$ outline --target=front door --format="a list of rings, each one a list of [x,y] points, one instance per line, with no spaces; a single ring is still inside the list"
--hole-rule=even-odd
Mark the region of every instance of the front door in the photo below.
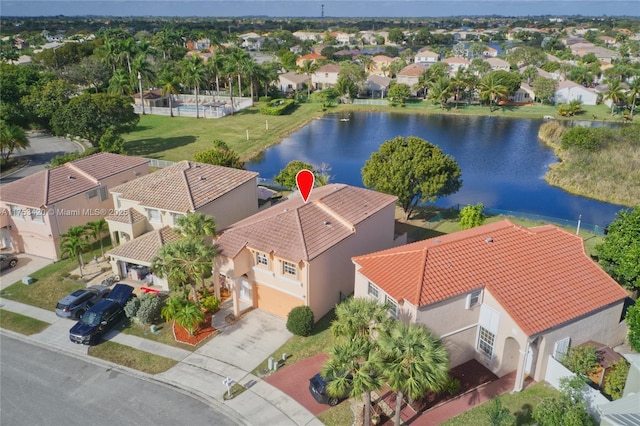
[[[527,349],[527,351],[525,361],[525,374],[529,376],[531,375],[532,368],[533,354],[534,349],[533,348],[531,344]]]
[[[249,303],[253,304],[253,295],[252,286],[250,282],[246,279],[242,278],[240,280],[240,299]]]

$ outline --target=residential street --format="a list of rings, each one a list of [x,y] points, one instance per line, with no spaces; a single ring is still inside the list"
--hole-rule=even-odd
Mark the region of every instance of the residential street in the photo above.
[[[5,184],[36,173],[45,169],[45,165],[49,163],[52,158],[58,155],[81,150],[79,145],[67,139],[57,137],[45,134],[27,134],[30,142],[30,147],[22,151],[18,151],[13,155],[29,157],[30,162],[28,165],[12,175],[6,177],[0,178],[0,184]]]
[[[0,424],[12,425],[57,424],[76,425],[139,425],[200,424],[233,425],[240,424],[232,418],[216,410],[211,406],[174,388],[125,373],[106,368],[2,334],[0,339],[2,350],[0,361],[0,379],[2,384]]]

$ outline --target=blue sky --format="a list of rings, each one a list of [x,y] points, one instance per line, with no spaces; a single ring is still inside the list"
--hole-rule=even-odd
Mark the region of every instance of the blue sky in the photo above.
[[[640,16],[640,1],[613,0],[607,1],[571,0],[554,1],[538,0],[503,0],[499,1],[483,0],[470,1],[466,0],[373,0],[365,1],[325,0],[321,1],[307,0],[141,0],[132,1],[112,0],[0,0],[0,15],[5,16],[46,16],[63,15],[67,16],[88,15],[121,16],[203,16],[218,17],[263,15],[273,17],[320,17],[322,3],[326,17],[427,17],[495,14],[504,16],[557,15],[609,16],[620,15]]]

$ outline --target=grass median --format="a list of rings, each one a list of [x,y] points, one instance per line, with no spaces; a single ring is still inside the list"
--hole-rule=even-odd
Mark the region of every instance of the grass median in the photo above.
[[[99,345],[89,347],[88,355],[98,358],[141,371],[150,374],[158,374],[167,371],[178,363],[178,361],[133,348],[113,342],[107,341],[102,341]]]
[[[25,335],[32,335],[40,332],[47,328],[50,324],[36,319],[6,310],[0,309],[0,327]]]

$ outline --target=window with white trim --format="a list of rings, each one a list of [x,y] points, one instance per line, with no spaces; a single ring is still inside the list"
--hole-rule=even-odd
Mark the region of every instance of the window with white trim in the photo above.
[[[481,300],[482,290],[478,290],[468,294],[467,297],[465,307],[467,309],[469,309],[481,303]]]
[[[23,210],[18,206],[14,205],[8,205],[9,207],[11,216],[15,219],[19,219],[24,220],[23,214]]]
[[[397,302],[388,295],[385,295],[385,303],[386,303],[390,306],[389,311],[389,313],[393,318],[398,319],[399,313],[398,306]]]
[[[570,344],[570,338],[568,337],[557,341],[554,345],[553,358],[558,361],[562,362],[569,350]]]
[[[269,267],[269,259],[266,253],[256,252],[256,262],[258,265],[262,265],[266,267]]]
[[[107,187],[105,186],[99,188],[100,201],[102,201],[107,200],[109,196],[108,194]]]
[[[283,261],[283,274],[285,275],[289,275],[295,277],[297,277],[297,266],[293,263],[285,261]]]
[[[368,282],[368,289],[367,291],[368,295],[372,297],[373,298],[378,299],[379,295],[379,291],[378,287],[374,284],[370,282]]]
[[[33,208],[35,209],[31,209],[31,219],[33,222],[40,223],[44,223],[44,218],[42,209],[37,209]]]
[[[172,226],[176,226],[177,224],[177,218],[183,216],[185,215],[183,215],[178,213],[172,212],[170,212],[170,214],[172,222]]]
[[[488,330],[481,326],[479,328],[477,349],[484,353],[486,355],[491,358],[493,354],[494,347],[495,341],[495,335]]]
[[[148,219],[150,222],[157,223],[161,223],[161,215],[159,210],[155,209],[146,209],[147,211]]]

